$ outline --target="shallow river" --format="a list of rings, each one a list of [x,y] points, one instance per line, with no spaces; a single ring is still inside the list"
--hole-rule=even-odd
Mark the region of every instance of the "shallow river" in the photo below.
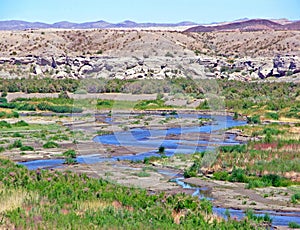
[[[129,160],[133,161],[142,160],[146,157],[155,156],[159,156],[157,153],[159,146],[165,146],[165,155],[170,156],[176,153],[184,153],[189,154],[212,149],[220,145],[235,145],[241,143],[234,140],[235,135],[224,136],[217,139],[213,136],[207,140],[192,140],[176,139],[168,140],[164,138],[168,135],[178,135],[182,134],[205,133],[207,134],[220,132],[224,129],[237,126],[243,125],[247,122],[234,120],[229,116],[190,115],[186,114],[178,115],[187,118],[192,117],[213,118],[214,122],[208,125],[200,126],[159,129],[135,128],[128,131],[120,132],[116,132],[110,135],[95,136],[94,141],[106,144],[124,146],[143,147],[147,147],[153,150],[146,152],[142,152],[135,155],[108,157],[100,157],[98,154],[81,156],[77,157],[77,162],[89,164],[100,162],[123,160]],[[285,226],[292,221],[300,224],[300,212],[295,212],[282,213],[270,211],[264,211],[256,215],[263,215],[267,212],[273,220],[273,225]],[[48,160],[36,160],[19,163],[33,170],[39,168],[50,168],[61,167],[64,161],[63,159],[50,159]],[[183,188],[194,189],[194,195],[203,198],[212,199],[203,192],[206,188],[193,187],[187,184],[182,181],[183,178],[177,177],[173,180]],[[245,216],[242,210],[229,209],[231,216],[234,216],[240,219]],[[225,213],[226,209],[217,207],[213,207],[213,211],[217,214],[226,218]],[[110,119],[106,121],[111,124],[114,122]],[[168,171],[161,171],[162,174],[168,174]]]

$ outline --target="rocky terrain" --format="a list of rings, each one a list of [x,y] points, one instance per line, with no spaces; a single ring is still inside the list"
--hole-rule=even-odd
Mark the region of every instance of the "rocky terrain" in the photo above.
[[[79,79],[93,77],[128,79],[161,79],[169,77],[216,78],[225,78],[241,80],[263,79],[271,77],[282,78],[280,77],[296,78],[300,71],[300,31],[270,31],[240,32],[242,31],[197,33],[169,31],[107,30],[50,30],[5,31],[0,32],[0,77],[5,78],[25,77],[34,76],[60,78],[72,78]]]
[[[121,28],[163,28],[176,29],[176,31],[178,27],[189,27],[194,26],[199,24],[193,22],[185,21],[177,23],[138,23],[133,21],[127,20],[117,23],[111,23],[103,20],[92,22],[76,23],[65,21],[58,22],[51,24],[39,22],[30,22],[18,20],[9,20],[7,21],[0,21],[0,30],[15,30],[38,29],[47,29],[51,28],[58,29],[98,29]]]
[[[300,21],[292,22],[283,24],[275,22],[270,20],[262,19],[250,19],[252,20],[247,20],[229,23],[225,24],[208,26],[197,26],[187,29],[186,32],[202,32],[223,31],[232,31],[236,30],[241,31],[257,31],[274,30],[278,31],[289,30],[300,30]]]

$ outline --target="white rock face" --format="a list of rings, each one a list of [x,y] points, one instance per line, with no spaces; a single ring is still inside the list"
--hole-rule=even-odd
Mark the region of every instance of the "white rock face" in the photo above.
[[[33,70],[34,74],[39,75],[43,73],[41,67],[37,65],[35,66],[34,66]]]
[[[251,58],[245,57],[231,60],[221,57],[216,58],[203,55],[200,56],[178,57],[153,56],[145,58],[143,56],[137,57],[86,57],[82,56],[76,57],[68,57],[64,56],[58,57],[37,57],[33,56],[19,57],[0,57],[0,65],[10,66],[21,65],[22,70],[32,72],[37,75],[42,75],[48,73],[52,73],[54,78],[87,78],[91,77],[102,78],[135,79],[160,79],[178,77],[190,77],[194,79],[215,78],[227,78],[236,80],[247,81],[251,79],[267,78],[272,76],[279,78],[284,76],[296,74],[300,72],[300,59],[296,56],[277,56],[273,58],[259,57],[261,58]]]

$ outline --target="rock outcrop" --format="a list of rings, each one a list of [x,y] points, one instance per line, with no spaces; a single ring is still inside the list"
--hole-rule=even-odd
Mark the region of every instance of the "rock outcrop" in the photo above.
[[[143,58],[131,57],[121,57],[116,58],[100,56],[84,57],[86,56],[70,57],[66,56],[54,57],[31,56],[7,58],[8,57],[0,57],[0,66],[5,64],[5,69],[9,74],[9,70],[18,67],[22,67],[22,74],[27,71],[30,75],[49,76],[55,78],[86,78],[93,77],[127,79],[160,79],[177,77],[208,78],[227,78],[230,80],[238,80],[247,81],[274,77],[279,78],[292,75],[300,72],[300,61],[298,56],[280,56],[278,55],[273,58],[243,58],[229,59],[221,57],[212,57],[203,55],[201,56],[193,56],[184,58],[160,57]]]

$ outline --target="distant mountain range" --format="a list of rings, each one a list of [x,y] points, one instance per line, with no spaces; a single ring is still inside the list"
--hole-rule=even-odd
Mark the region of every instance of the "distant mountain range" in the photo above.
[[[126,28],[143,28],[168,27],[172,28],[179,27],[191,27],[184,32],[201,32],[224,31],[230,31],[234,30],[245,31],[277,30],[300,30],[300,21],[290,21],[286,19],[276,19],[272,20],[262,19],[254,19],[242,18],[244,19],[239,19],[232,22],[223,22],[219,23],[215,22],[210,24],[205,25],[201,25],[193,22],[187,21],[176,23],[139,23],[132,21],[128,20],[118,23],[112,23],[101,20],[100,21],[80,23],[76,23],[65,21],[58,22],[51,24],[44,23],[40,22],[31,22],[16,20],[0,21],[0,30],[14,30],[37,29],[47,29],[51,28],[58,29],[93,29]]]
[[[0,21],[0,30],[13,30],[36,29],[45,29],[49,28],[66,29],[96,29],[119,28],[138,28],[161,27],[167,27],[190,26],[195,26],[200,24],[192,22],[184,21],[186,22],[172,23],[135,23],[137,22],[127,20],[119,23],[110,23],[102,20],[94,22],[76,23],[66,21],[58,22],[51,24],[44,23],[38,22],[31,22],[16,20],[10,20],[8,21]]]
[[[285,23],[277,23],[281,21],[279,20],[275,20],[257,19],[253,19],[247,20],[249,19],[245,20],[242,20],[229,23],[223,23],[211,25],[205,25],[207,26],[199,25],[188,29],[184,31],[187,32],[203,32],[224,31],[232,31],[236,30],[241,31],[252,31],[273,30],[300,30],[300,21],[289,22],[285,21],[283,22]]]

